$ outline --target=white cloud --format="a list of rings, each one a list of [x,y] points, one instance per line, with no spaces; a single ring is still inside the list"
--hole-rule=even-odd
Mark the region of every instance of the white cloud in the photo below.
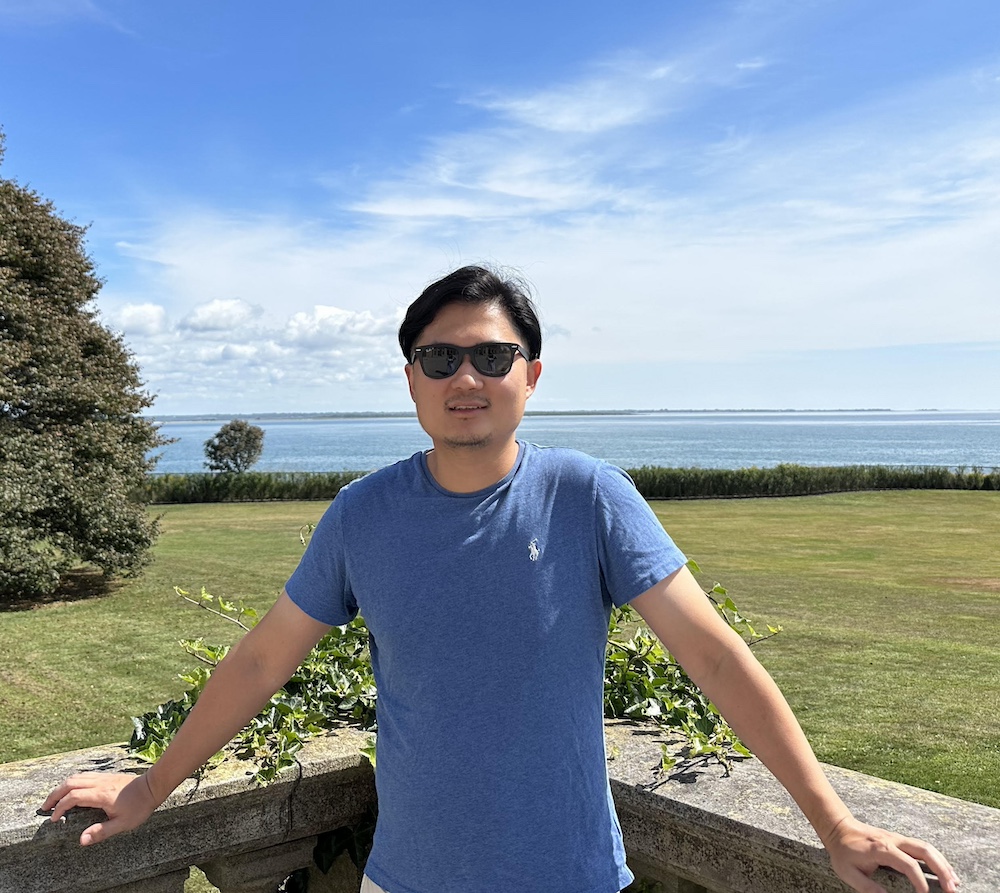
[[[129,303],[112,312],[110,316],[111,324],[126,335],[141,335],[146,336],[155,335],[164,331],[167,325],[167,317],[165,308],[160,305],[151,303],[133,304]]]
[[[355,337],[366,338],[382,338],[394,336],[398,323],[395,316],[378,319],[370,311],[352,312],[337,307],[318,305],[310,312],[301,312],[292,316],[285,329],[284,337],[285,343],[308,349],[332,350],[345,341]]]
[[[163,294],[175,316],[191,316],[198,306],[220,300],[219,295],[236,295],[249,306],[263,308],[263,317],[271,322],[322,304],[358,310],[382,306],[399,292],[392,287],[401,281],[409,286],[414,250],[421,252],[426,266],[426,248],[398,238],[406,229],[396,220],[374,229],[354,232],[314,221],[262,215],[238,215],[200,206],[170,208],[156,217],[154,227],[142,236],[133,233],[126,257],[136,277],[129,283],[120,278],[106,287],[104,292],[117,301],[123,292]]]
[[[341,395],[347,390],[371,388],[391,378],[403,379],[395,336],[400,314],[395,306],[378,313],[368,310],[356,311],[323,304],[292,313],[277,299],[266,310],[238,299],[218,300],[196,306],[192,312],[173,325],[160,305],[126,305],[108,314],[121,329],[128,325],[127,338],[150,389],[159,396],[157,406],[160,412],[185,411],[173,403],[207,406],[214,401],[228,405],[243,399],[246,410],[271,403],[280,385],[283,409],[292,392],[308,395],[313,407],[320,392]],[[390,397],[398,397],[400,390],[393,388]],[[400,408],[398,399],[390,408]]]
[[[498,147],[509,143],[493,134],[476,134],[442,139],[431,156],[415,165],[398,180],[374,184],[369,197],[353,206],[355,211],[385,217],[433,220],[447,218],[481,221],[500,220],[525,220],[545,214],[584,210],[602,203],[615,204],[621,200],[621,193],[609,184],[600,182],[596,172],[585,158],[576,158],[563,151],[530,141],[526,148],[498,152]]]
[[[261,308],[255,307],[240,299],[217,299],[208,303],[197,306],[192,313],[181,322],[182,327],[200,332],[228,331],[246,324],[260,315]]]

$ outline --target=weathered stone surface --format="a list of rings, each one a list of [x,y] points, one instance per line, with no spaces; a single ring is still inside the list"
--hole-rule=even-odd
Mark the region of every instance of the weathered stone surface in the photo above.
[[[710,764],[664,778],[657,773],[663,739],[650,728],[627,723],[607,724],[612,788],[630,856],[642,874],[672,872],[719,893],[844,893],[848,888],[833,875],[824,848],[788,794],[757,760],[741,761],[727,778],[720,766]],[[961,877],[963,893],[998,893],[1000,889],[1000,811],[830,766],[825,769],[838,792],[860,820],[929,841],[945,854]],[[894,872],[880,871],[877,879],[889,892],[913,891],[907,880]]]
[[[68,775],[80,771],[141,770],[117,747],[100,748],[0,766],[0,893],[177,893],[189,866],[205,865],[234,890],[265,890],[279,874],[305,863],[316,834],[359,822],[374,802],[372,771],[359,751],[368,735],[344,728],[336,734],[310,742],[300,755],[300,766],[265,789],[254,787],[239,763],[211,772],[202,783],[187,781],[140,829],[86,849],[76,843],[82,830],[102,814],[92,810],[73,810],[63,823],[52,823],[37,812],[47,793]],[[647,727],[610,722],[608,732],[612,785],[634,871],[640,876],[662,881],[666,893],[841,893],[848,889],[834,877],[818,839],[779,784],[755,760],[742,761],[727,779],[718,766],[703,766],[664,778],[657,774],[662,738]],[[963,893],[1000,892],[1000,811],[828,766],[832,782],[859,818],[932,842],[948,856],[961,876]],[[357,874],[352,865],[342,863],[318,884],[332,893],[356,891]],[[906,880],[890,872],[881,872],[878,881],[892,893],[911,890]]]
[[[342,729],[330,736],[315,740],[302,755],[300,769],[286,771],[278,781],[264,789],[253,785],[243,765],[224,766],[208,774],[204,781],[186,781],[141,828],[91,847],[79,847],[79,833],[104,814],[95,810],[73,809],[63,822],[53,823],[37,812],[49,791],[67,776],[82,771],[141,771],[120,746],[99,748],[0,766],[0,893],[96,893],[121,885],[137,883],[219,858],[262,849],[356,822],[375,800],[371,769],[360,750],[368,735],[352,729]]]
[[[105,893],[183,893],[185,884],[189,876],[189,870],[184,870],[110,888]]]

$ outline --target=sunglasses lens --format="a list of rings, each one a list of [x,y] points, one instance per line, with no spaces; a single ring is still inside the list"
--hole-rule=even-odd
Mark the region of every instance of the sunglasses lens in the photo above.
[[[456,372],[460,362],[459,351],[455,348],[447,346],[435,346],[421,349],[420,362],[424,374],[431,378],[447,378]]]
[[[510,372],[514,357],[514,351],[508,344],[494,343],[484,343],[478,345],[471,351],[473,364],[478,371],[484,375],[500,377]]]

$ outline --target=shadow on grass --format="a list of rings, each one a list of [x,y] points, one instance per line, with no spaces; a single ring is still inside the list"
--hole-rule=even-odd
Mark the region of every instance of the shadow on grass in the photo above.
[[[0,613],[26,611],[68,603],[100,598],[109,595],[118,590],[124,585],[120,579],[108,578],[99,570],[94,568],[77,568],[66,573],[61,580],[59,586],[50,594],[8,602],[0,602]]]

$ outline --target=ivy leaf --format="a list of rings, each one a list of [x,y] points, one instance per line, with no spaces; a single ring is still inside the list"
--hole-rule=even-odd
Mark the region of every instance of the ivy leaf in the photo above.
[[[370,736],[365,744],[361,749],[361,753],[367,758],[373,769],[376,767],[376,740],[375,736]]]

